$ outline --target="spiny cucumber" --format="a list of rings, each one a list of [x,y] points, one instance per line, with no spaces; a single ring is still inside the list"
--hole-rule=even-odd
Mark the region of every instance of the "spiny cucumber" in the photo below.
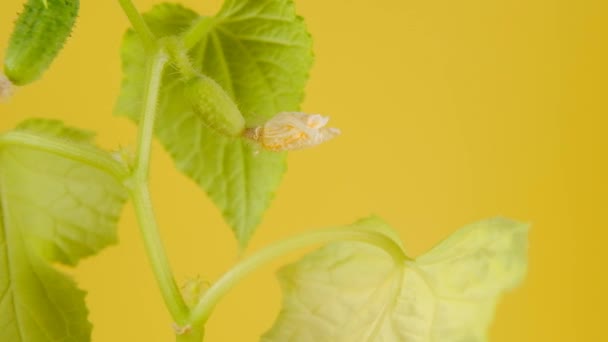
[[[4,72],[14,85],[25,85],[39,79],[57,55],[70,35],[73,26],[76,20],[79,8],[79,0],[28,0],[23,11],[16,22],[5,57],[4,66]]]
[[[229,136],[238,136],[243,133],[245,126],[245,121],[237,106],[230,97],[219,84],[209,77],[199,74],[186,81],[185,88],[185,95],[192,106],[193,110],[206,125],[222,134]]]

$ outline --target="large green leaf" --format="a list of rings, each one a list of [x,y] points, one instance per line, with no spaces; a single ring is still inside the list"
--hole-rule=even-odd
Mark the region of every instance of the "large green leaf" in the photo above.
[[[279,112],[297,110],[303,98],[303,91],[312,62],[311,39],[301,18],[296,17],[292,0],[228,0],[213,20],[213,27],[191,51],[192,62],[199,71],[217,81],[237,104],[245,118],[248,126],[258,125]],[[246,245],[271,200],[285,170],[285,153],[261,151],[238,138],[225,137],[208,128],[192,110],[176,70],[169,68],[164,76],[156,134],[176,162],[177,167],[205,189],[234,231],[241,245]],[[136,121],[141,111],[145,71],[143,46],[133,32],[129,30],[123,43],[122,56],[125,76],[116,110],[117,114],[127,116]],[[176,35],[183,32],[201,17],[197,14],[179,5],[161,4],[144,16],[156,36]]]
[[[401,266],[379,248],[361,243],[342,242],[329,245],[305,257],[300,261],[281,270],[280,278],[284,294],[283,308],[273,328],[261,338],[265,342],[360,342],[373,341],[396,342],[479,342],[487,340],[486,334],[500,295],[521,283],[526,272],[527,244],[527,226],[507,219],[492,219],[464,227],[426,254],[413,261],[406,261]],[[371,225],[385,231],[387,226],[378,219],[357,224],[369,229]]]
[[[53,261],[73,266],[82,258],[93,254],[116,241],[116,222],[127,195],[121,184],[107,173],[91,166],[26,146],[8,143],[0,137],[0,341],[15,342],[66,341],[81,342],[90,340],[91,325],[87,320],[87,312],[84,302],[84,292],[78,289],[72,280],[52,267]],[[89,141],[91,134],[63,126],[60,122],[45,120],[30,120],[19,126],[17,130],[63,143],[69,142],[81,145],[87,150],[94,148]]]

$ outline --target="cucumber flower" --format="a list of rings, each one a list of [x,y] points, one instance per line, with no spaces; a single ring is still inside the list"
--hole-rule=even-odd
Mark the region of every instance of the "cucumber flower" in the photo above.
[[[340,129],[326,126],[330,118],[317,114],[308,114],[300,112],[282,112],[272,118],[263,125],[246,129],[243,135],[247,138],[257,142],[263,149],[276,152],[301,149],[318,145],[335,137],[340,134]]]

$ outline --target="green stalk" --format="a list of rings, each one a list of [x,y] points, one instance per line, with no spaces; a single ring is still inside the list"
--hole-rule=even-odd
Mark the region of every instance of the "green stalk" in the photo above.
[[[144,20],[140,13],[133,4],[130,0],[118,0],[123,10],[131,24],[133,28],[141,38],[147,50],[152,50],[156,45],[156,39],[154,35]]]
[[[212,29],[216,22],[213,17],[202,17],[182,36],[184,46],[186,50],[190,50],[206,36]]]
[[[187,49],[184,46],[183,40],[178,37],[171,37],[163,39],[163,45],[166,48],[172,62],[176,66],[184,80],[189,80],[197,76],[199,73],[195,68],[190,60]]]
[[[167,54],[163,50],[159,50],[150,58],[149,62],[143,112],[139,122],[138,143],[135,167],[131,189],[131,194],[145,246],[152,268],[166,305],[176,323],[181,326],[185,325],[189,311],[176,284],[158,229],[149,193],[148,180],[150,164],[151,148],[159,92],[164,68],[168,60]]]
[[[191,329],[180,334],[181,333],[176,333],[176,342],[199,342],[203,341],[204,337],[204,330],[201,328],[195,329],[191,328]]]
[[[146,89],[144,95],[144,108],[139,121],[136,161],[135,164],[135,179],[142,182],[147,182],[149,173],[151,152],[151,148],[157,111],[157,106],[163,71],[168,61],[168,54],[162,49],[160,49],[149,57],[147,73],[146,78],[147,82],[145,83]]]
[[[358,241],[377,246],[385,251],[399,264],[409,259],[404,253],[400,246],[391,239],[383,234],[367,231],[339,228],[306,233],[302,235],[294,237],[272,244],[239,263],[225,274],[216,282],[211,287],[191,311],[190,320],[192,327],[203,326],[210,316],[215,306],[238,282],[261,266],[285,254],[292,252],[297,249],[312,245],[338,241]]]

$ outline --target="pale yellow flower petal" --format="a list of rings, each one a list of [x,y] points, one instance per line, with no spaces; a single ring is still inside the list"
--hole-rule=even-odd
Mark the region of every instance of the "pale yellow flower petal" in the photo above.
[[[326,126],[330,118],[317,114],[308,114],[300,112],[283,112],[278,114],[263,125],[247,129],[245,133],[246,137],[259,143],[264,149],[272,151],[283,151],[300,149],[318,145],[335,137],[340,134],[340,129],[327,127]]]

